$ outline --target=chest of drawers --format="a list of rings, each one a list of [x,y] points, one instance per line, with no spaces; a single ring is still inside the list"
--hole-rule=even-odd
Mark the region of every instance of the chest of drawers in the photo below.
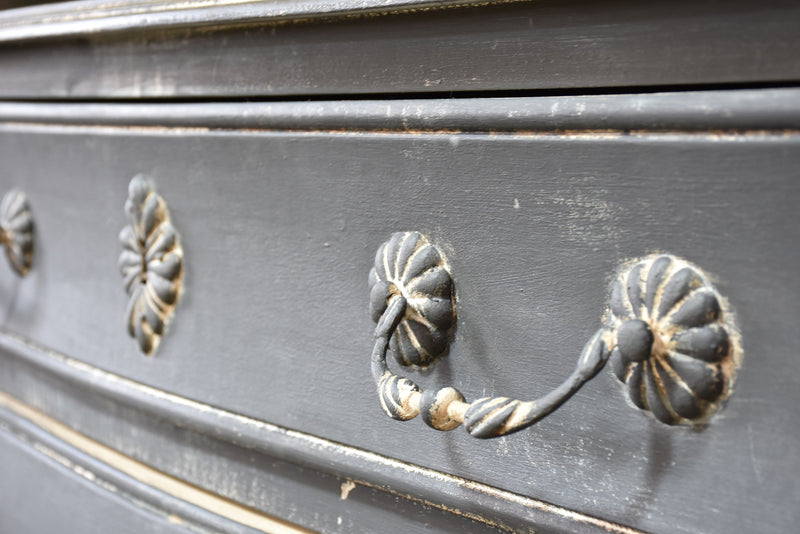
[[[797,522],[800,425],[797,416],[798,227],[795,221],[800,196],[798,10],[792,3],[695,3],[643,6],[630,2],[527,2],[495,4],[231,2],[185,4],[72,2],[10,10],[0,14],[0,185],[25,191],[35,222],[34,268],[22,279],[10,268],[0,271],[3,321],[0,342],[1,532],[209,531],[466,532],[784,532]],[[652,254],[672,254],[700,267],[724,300],[739,366],[718,412],[702,425],[667,426],[633,405],[611,369],[603,370],[556,412],[524,431],[489,440],[476,439],[463,429],[438,433],[418,419],[401,423],[384,416],[369,367],[374,338],[367,276],[380,244],[399,231],[419,231],[440,249],[453,280],[456,318],[448,352],[431,370],[393,368],[429,390],[454,385],[470,400],[485,397],[538,398],[569,376],[585,343],[608,318],[613,281],[621,265]],[[162,198],[180,241],[182,269],[170,278],[180,290],[158,344],[132,338],[124,322],[129,301],[118,266],[131,178],[143,175]]]

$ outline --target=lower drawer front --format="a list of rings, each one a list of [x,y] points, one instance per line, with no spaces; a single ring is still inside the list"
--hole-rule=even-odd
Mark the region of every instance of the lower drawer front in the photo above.
[[[88,533],[112,531],[127,534],[146,532],[161,534],[186,533],[184,527],[171,522],[166,518],[131,505],[119,496],[97,490],[91,482],[53,458],[48,458],[10,435],[2,433],[0,437],[0,466],[4,474],[4,483],[0,484],[0,496],[3,502],[3,519],[0,523],[4,532],[52,532],[67,531]],[[47,503],[46,513],[42,508],[42,503]]]
[[[0,166],[3,188],[20,187],[27,192],[37,224],[35,268],[21,282],[7,269],[0,270],[6,328],[56,351],[143,384],[230,411],[642,529],[669,532],[781,531],[797,520],[799,449],[796,323],[800,315],[797,204],[800,199],[800,136],[791,132],[468,133],[464,132],[219,130],[47,124],[6,123],[0,129]],[[702,266],[729,301],[740,330],[744,357],[728,405],[703,428],[667,427],[632,406],[611,370],[604,370],[560,410],[527,431],[492,440],[477,440],[461,429],[437,433],[417,419],[400,424],[381,413],[369,365],[374,325],[370,317],[367,275],[379,245],[395,231],[420,230],[445,250],[456,287],[458,322],[449,353],[431,372],[399,370],[427,388],[454,385],[469,399],[498,395],[527,399],[547,393],[571,372],[583,345],[603,321],[614,273],[622,261],[664,251]],[[122,325],[127,299],[117,265],[129,180],[139,172],[150,176],[167,202],[184,249],[184,292],[172,322],[154,357],[144,356]],[[96,439],[184,478],[192,477],[180,460],[116,433],[104,435],[74,413],[63,413],[40,392],[14,389],[13,379],[3,378],[2,388],[94,435]]]

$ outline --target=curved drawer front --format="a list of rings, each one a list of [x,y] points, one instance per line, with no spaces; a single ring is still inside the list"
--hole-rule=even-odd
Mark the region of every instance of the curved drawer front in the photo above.
[[[440,129],[432,118],[428,131],[362,129],[347,125],[346,113],[319,115],[320,125],[342,120],[343,129],[286,130],[235,125],[244,108],[229,105],[231,127],[211,129],[173,126],[113,124],[114,105],[99,114],[109,124],[92,126],[92,109],[81,119],[56,118],[55,106],[41,106],[39,123],[10,121],[0,126],[2,187],[23,186],[36,216],[37,245],[34,269],[21,281],[7,269],[0,275],[7,330],[76,360],[142,384],[216,408],[487,485],[643,530],[678,531],[781,530],[795,521],[798,490],[791,477],[800,464],[796,403],[798,288],[800,230],[794,220],[800,192],[800,136],[792,132],[718,131],[671,132],[586,130],[563,134],[522,130],[491,133],[491,123],[470,132]],[[620,382],[606,369],[554,414],[523,432],[489,441],[472,439],[463,429],[436,433],[418,420],[397,423],[382,414],[368,365],[374,338],[367,279],[377,248],[396,231],[420,230],[442,249],[453,277],[457,318],[450,350],[430,371],[401,371],[427,389],[455,385],[469,400],[490,396],[534,399],[555,387],[571,372],[585,342],[604,323],[614,274],[621,263],[655,253],[671,253],[701,267],[729,304],[741,334],[743,358],[730,398],[704,428],[670,427],[633,408]],[[130,180],[139,173],[147,175],[167,204],[183,250],[182,293],[154,355],[146,356],[123,324],[128,299],[117,264]],[[222,485],[212,474],[197,475],[189,460],[129,435],[139,419],[101,427],[88,414],[103,411],[103,403],[87,394],[85,414],[54,401],[67,390],[9,356],[0,364],[17,370],[2,377],[1,389],[111,446],[177,476],[220,490],[253,507],[269,508],[269,502],[249,502],[248,491]],[[505,105],[510,113],[518,103],[476,100],[475,107]],[[52,385],[51,397],[29,385],[38,380]],[[258,480],[258,474],[241,467],[243,480]],[[164,422],[153,436],[177,431]],[[422,117],[436,102],[418,104]],[[232,423],[219,419],[220,432]]]

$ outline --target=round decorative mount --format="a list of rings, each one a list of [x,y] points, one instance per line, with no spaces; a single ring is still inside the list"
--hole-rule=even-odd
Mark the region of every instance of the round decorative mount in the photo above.
[[[683,260],[667,255],[654,255],[636,262],[624,269],[613,285],[607,326],[617,341],[611,355],[613,373],[624,383],[631,400],[640,409],[649,411],[661,422],[671,424],[701,421],[717,409],[720,401],[727,397],[739,355],[738,346],[732,339],[734,331],[730,314],[724,310],[722,298],[704,274],[696,267]]]
[[[24,277],[32,267],[34,248],[34,222],[30,207],[25,193],[17,189],[9,191],[0,202],[0,242],[5,246],[7,258],[17,274]]]
[[[173,315],[182,291],[183,271],[183,252],[178,233],[172,225],[167,205],[163,198],[155,192],[153,184],[141,175],[136,175],[129,184],[129,197],[124,206],[130,223],[122,229],[119,236],[123,249],[118,262],[129,299],[125,317],[125,321],[129,335],[137,340],[140,348],[145,354],[152,354],[157,348]]]
[[[369,275],[370,297],[370,306],[373,319],[377,321],[384,313],[392,296],[398,295],[403,297],[408,305],[391,339],[391,349],[398,363],[404,366],[413,365],[427,367],[447,350],[455,318],[452,280],[447,266],[439,249],[428,241],[426,237],[417,232],[398,232],[379,248],[375,258],[375,264]]]
[[[599,372],[611,356],[615,375],[627,384],[629,395],[637,407],[651,411],[659,421],[670,424],[705,420],[728,394],[740,354],[731,315],[726,312],[721,297],[700,270],[685,261],[667,255],[651,256],[626,267],[612,286],[611,309],[605,324],[585,344],[574,371],[564,382],[538,400],[523,401],[502,397],[481,398],[469,403],[455,387],[424,391],[414,382],[391,372],[385,359],[390,346],[399,364],[426,367],[447,350],[455,320],[452,279],[443,252],[417,231],[396,233],[379,248],[369,277],[371,313],[377,323],[371,365],[383,411],[393,419],[408,420],[421,414],[425,423],[438,430],[450,430],[464,423],[469,433],[478,438],[490,438],[515,432],[532,425],[553,412]]]

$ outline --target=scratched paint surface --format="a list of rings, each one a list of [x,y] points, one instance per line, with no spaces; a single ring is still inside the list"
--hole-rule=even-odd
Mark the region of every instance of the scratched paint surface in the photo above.
[[[797,248],[800,232],[792,217],[800,191],[797,135],[507,135],[218,133],[11,127],[1,132],[0,164],[6,189],[21,175],[37,218],[40,243],[37,267],[22,285],[6,273],[0,280],[5,293],[17,295],[4,312],[5,325],[64,353],[147,384],[237,412],[648,530],[681,532],[778,529],[795,523],[798,488],[789,475],[800,466],[795,320],[800,313]],[[418,421],[399,423],[382,416],[368,371],[372,332],[365,279],[376,247],[395,230],[423,230],[446,249],[457,287],[459,323],[450,355],[429,374],[414,376],[429,387],[454,385],[471,398],[487,395],[533,397],[553,387],[568,373],[584,342],[600,324],[612,274],[620,261],[660,250],[684,257],[709,271],[737,314],[745,350],[744,364],[727,407],[702,431],[666,428],[631,408],[611,372],[604,372],[556,414],[524,433],[492,441],[478,441],[459,431],[438,434]],[[129,178],[140,171],[154,176],[169,203],[191,265],[177,318],[154,358],[146,360],[129,343],[121,323],[125,302],[116,271],[116,229],[125,221],[121,207]],[[236,497],[247,496],[247,480],[212,472]],[[170,453],[141,446],[136,454],[168,463]],[[746,514],[740,496],[749,495]]]

